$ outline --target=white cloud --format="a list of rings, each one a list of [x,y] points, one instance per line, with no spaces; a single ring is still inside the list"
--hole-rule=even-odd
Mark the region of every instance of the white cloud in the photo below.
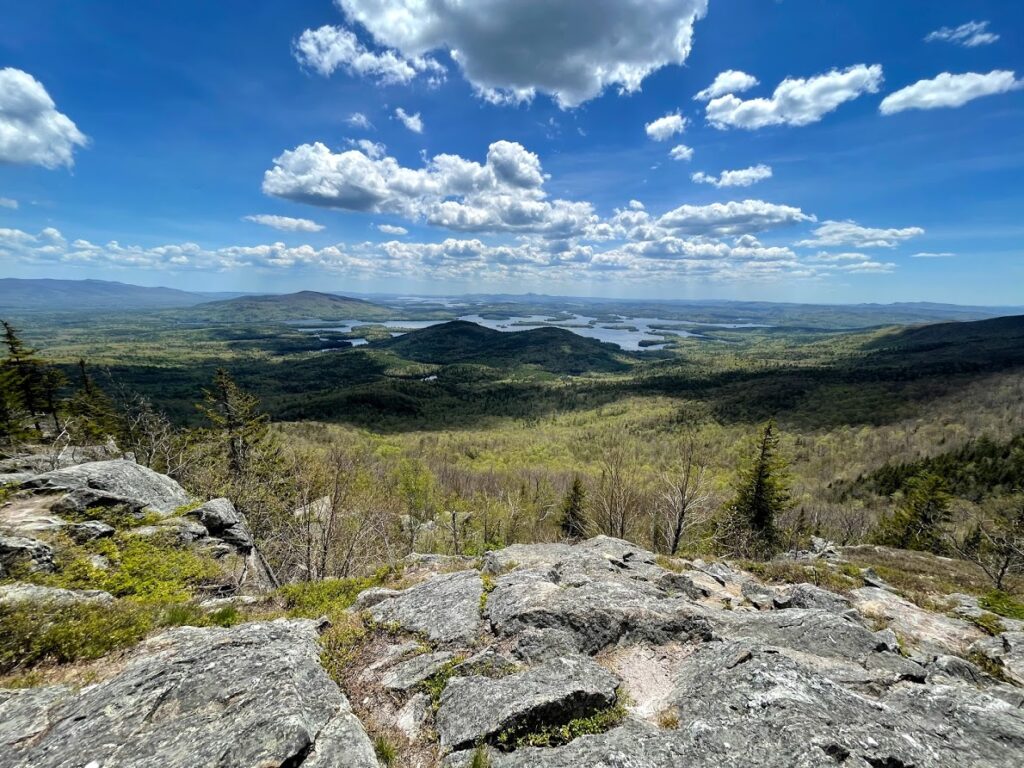
[[[0,69],[0,163],[40,165],[51,170],[61,166],[72,167],[74,160],[73,155],[75,148],[85,146],[88,141],[70,118],[60,112],[42,84],[26,72],[12,68]]]
[[[376,227],[381,233],[397,236],[403,236],[408,234],[408,230],[404,227],[387,224],[377,224]]]
[[[674,232],[692,235],[719,236],[754,233],[799,223],[815,221],[815,217],[804,213],[799,208],[756,200],[726,202],[701,206],[683,205],[661,216],[656,222],[657,226]]]
[[[319,28],[306,30],[294,44],[293,53],[299,63],[314,70],[324,76],[329,76],[340,67],[353,75],[373,78],[384,84],[401,84],[409,82],[422,73],[429,73],[434,77],[442,76],[445,69],[433,59],[416,56],[405,57],[392,50],[376,53],[366,48],[350,30],[340,27],[326,25]]]
[[[911,109],[955,108],[982,97],[1024,88],[1024,80],[1017,80],[1013,71],[995,70],[986,74],[974,73],[958,74],[942,73],[930,80],[922,80],[886,96],[880,106],[881,114],[889,115]]]
[[[322,231],[325,227],[311,220],[303,218],[297,218],[275,215],[260,214],[245,216],[244,220],[259,224],[283,231],[300,232],[317,232]]]
[[[732,94],[723,95],[710,101],[706,107],[707,120],[716,128],[723,129],[733,127],[754,129],[775,125],[804,126],[818,121],[844,103],[853,100],[865,93],[874,93],[878,91],[883,79],[882,66],[861,64],[842,70],[835,70],[810,78],[788,78],[778,85],[771,98],[742,99]]]
[[[408,61],[435,51],[449,52],[478,93],[494,101],[507,102],[532,98],[537,92],[551,95],[563,108],[574,107],[601,94],[608,87],[617,87],[624,92],[635,92],[647,76],[664,66],[683,63],[691,52],[694,23],[706,13],[708,0],[476,0],[467,3],[446,0],[335,0],[350,22],[364,27],[379,45],[396,50]]]
[[[0,208],[18,209],[19,205],[18,201],[14,199],[4,197],[0,197]]]
[[[400,107],[395,110],[395,115],[403,124],[407,129],[415,133],[422,133],[424,128],[420,113],[410,114],[406,112],[403,108]]]
[[[684,133],[688,121],[678,113],[668,114],[645,125],[646,134],[651,138],[657,141],[664,141],[676,134]]]
[[[994,43],[999,39],[999,35],[988,31],[989,21],[971,21],[954,28],[944,27],[930,33],[925,38],[925,42],[935,42],[940,41],[949,42],[966,47],[974,47]]]
[[[708,101],[714,98],[728,94],[740,93],[759,85],[759,81],[755,77],[741,71],[728,70],[719,74],[710,86],[694,95],[694,100]]]
[[[956,256],[956,254],[951,252],[920,252],[911,255],[911,258],[922,258],[926,259],[937,258],[952,258]]]
[[[673,160],[682,161],[691,161],[694,155],[694,150],[687,145],[679,144],[669,151],[669,155]]]
[[[718,177],[701,172],[694,173],[691,177],[694,182],[710,184],[718,188],[731,187],[748,187],[758,182],[772,177],[772,168],[764,164],[760,164],[743,169],[723,171]]]
[[[345,122],[354,127],[366,130],[372,129],[373,126],[364,113],[356,112],[350,115]]]
[[[802,247],[827,247],[850,246],[857,248],[869,248],[878,247],[891,248],[907,240],[924,234],[924,230],[919,227],[893,228],[885,229],[863,227],[852,221],[840,221],[828,220],[813,230],[813,238],[797,242],[796,245]]]
[[[335,153],[321,143],[302,145],[279,156],[264,176],[263,191],[269,195],[309,204],[355,211],[398,214],[415,221],[421,220],[440,227],[467,232],[512,232],[564,237],[580,233],[598,221],[589,203],[547,199],[539,158],[517,143],[499,141],[490,145],[485,165],[453,155],[436,155],[421,169],[404,168],[392,157],[371,157],[358,149]]]

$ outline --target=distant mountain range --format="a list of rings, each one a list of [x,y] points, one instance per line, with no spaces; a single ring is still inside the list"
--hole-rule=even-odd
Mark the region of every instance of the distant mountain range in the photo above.
[[[33,279],[0,278],[0,310],[57,312],[87,310],[129,310],[186,307],[238,294],[197,293],[162,287],[146,287],[110,281],[89,280]]]

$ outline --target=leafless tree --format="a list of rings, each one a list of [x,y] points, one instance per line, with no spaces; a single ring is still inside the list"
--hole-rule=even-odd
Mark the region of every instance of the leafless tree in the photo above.
[[[962,558],[978,565],[990,579],[997,590],[1003,590],[1009,578],[1024,575],[1024,493],[1018,492],[1008,497],[990,502],[982,510],[978,519],[963,540],[950,535],[949,540],[955,552]]]
[[[595,490],[592,495],[592,506],[594,523],[600,533],[623,539],[627,538],[641,513],[643,495],[636,481],[637,462],[635,456],[622,440],[606,446],[601,463],[601,473]]]
[[[660,498],[656,507],[654,534],[656,547],[672,555],[677,554],[681,541],[687,532],[707,522],[711,511],[711,492],[707,477],[707,466],[705,455],[698,447],[694,438],[690,436],[683,443],[677,462],[662,473]]]

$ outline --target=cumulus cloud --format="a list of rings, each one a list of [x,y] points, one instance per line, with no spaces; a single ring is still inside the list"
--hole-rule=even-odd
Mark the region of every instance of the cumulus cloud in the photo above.
[[[395,111],[396,118],[401,121],[406,128],[411,131],[418,134],[422,133],[424,128],[420,113],[410,114],[406,112],[403,108],[399,107]]]
[[[302,145],[279,156],[264,176],[263,191],[269,195],[310,204],[353,211],[396,214],[449,229],[470,232],[507,232],[540,234],[553,237],[571,236],[597,222],[590,203],[548,199],[543,187],[545,180],[538,157],[515,142],[499,141],[491,144],[484,165],[455,155],[437,155],[419,169],[405,168],[392,157],[371,157],[359,149],[336,153],[320,143]]]
[[[406,228],[399,226],[387,224],[377,224],[376,227],[381,233],[397,236],[404,236],[408,234],[408,230]]]
[[[883,79],[882,66],[859,64],[843,70],[835,70],[809,78],[787,78],[777,86],[771,98],[742,99],[730,93],[713,99],[706,105],[706,118],[713,126],[720,129],[733,128],[755,129],[776,125],[804,126],[818,121],[841,105],[864,94],[878,92]]]
[[[346,122],[353,127],[368,130],[373,127],[371,123],[365,114],[356,111],[347,118]]]
[[[9,67],[0,70],[0,163],[39,165],[52,170],[61,166],[72,167],[74,148],[85,146],[88,140],[70,118],[60,112],[42,84],[26,72]]]
[[[668,114],[645,125],[646,134],[651,138],[657,141],[664,141],[676,134],[684,133],[688,121],[677,112]]]
[[[669,155],[673,160],[682,161],[691,161],[694,155],[694,150],[687,145],[679,144],[669,151]]]
[[[244,220],[259,224],[283,231],[300,232],[317,232],[322,231],[325,227],[309,219],[301,218],[295,218],[276,215],[261,214],[245,216]]]
[[[670,231],[692,235],[718,236],[750,234],[804,222],[814,222],[816,217],[807,214],[795,207],[770,203],[759,200],[745,200],[699,206],[683,205],[661,216],[656,222],[658,226]]]
[[[1024,80],[1016,79],[1014,71],[995,70],[986,74],[976,73],[958,74],[942,73],[933,79],[920,81],[886,96],[880,106],[881,114],[889,115],[911,109],[955,108],[982,97],[1024,88]]]
[[[380,46],[396,51],[400,60],[414,61],[436,51],[448,51],[479,94],[495,102],[527,100],[539,92],[552,96],[562,108],[574,107],[601,94],[606,88],[615,87],[624,92],[635,92],[647,76],[664,66],[684,63],[691,50],[695,22],[706,14],[707,0],[541,0],[476,0],[470,3],[447,0],[335,0],[350,24],[362,26]]]
[[[999,35],[988,31],[989,21],[971,21],[956,27],[944,27],[930,33],[925,38],[925,42],[935,42],[940,41],[953,43],[965,47],[975,47],[994,43],[999,39]]]
[[[863,227],[852,221],[840,221],[828,220],[812,231],[815,237],[797,242],[796,246],[807,247],[827,247],[850,246],[857,248],[870,248],[877,247],[892,248],[905,241],[924,234],[924,230],[919,227],[893,228],[886,229]]]
[[[748,187],[758,182],[772,177],[772,170],[770,166],[763,164],[759,164],[744,169],[723,171],[718,177],[701,172],[697,172],[691,175],[693,182],[710,184],[718,188],[731,187]]]
[[[694,96],[694,100],[708,101],[714,98],[728,94],[740,93],[759,85],[759,81],[751,75],[738,70],[727,70],[717,76],[710,86],[699,92]]]
[[[293,54],[299,63],[327,77],[340,67],[353,75],[372,78],[383,84],[401,84],[409,82],[422,73],[430,73],[435,77],[443,75],[445,69],[434,60],[418,56],[405,57],[392,50],[376,53],[366,48],[351,31],[341,27],[326,25],[319,28],[304,31],[293,46]]]
[[[4,197],[0,197],[0,208],[18,209],[19,205],[18,201],[14,199]]]

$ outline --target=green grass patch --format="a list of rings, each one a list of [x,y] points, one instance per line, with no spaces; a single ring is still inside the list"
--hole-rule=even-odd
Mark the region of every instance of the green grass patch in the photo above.
[[[1024,621],[1024,602],[1004,592],[992,591],[980,598],[979,605],[989,611],[1003,617]]]
[[[834,570],[822,562],[817,560],[810,563],[791,561],[738,561],[737,565],[755,575],[764,582],[788,584],[808,583],[837,592],[846,593],[863,585],[863,581],[839,570]]]
[[[302,582],[284,585],[276,591],[276,596],[283,601],[285,608],[292,617],[316,618],[325,615],[334,616],[350,607],[361,592],[372,587],[381,586],[391,573],[385,570],[371,577],[339,579],[329,579],[313,582]]]
[[[348,614],[341,614],[338,618],[321,636],[321,664],[335,682],[343,687],[346,674],[372,633],[359,616]]]
[[[388,767],[396,765],[398,761],[398,748],[385,736],[379,735],[373,738],[374,751],[379,762],[384,766]]]

